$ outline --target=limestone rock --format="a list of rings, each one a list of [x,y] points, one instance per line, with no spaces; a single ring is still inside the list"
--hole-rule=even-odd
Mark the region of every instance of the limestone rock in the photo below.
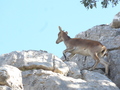
[[[117,88],[115,84],[109,79],[104,75],[101,74],[96,72],[93,73],[93,72],[85,70],[82,71],[83,77],[83,79],[87,81],[87,82],[91,82],[89,83],[93,85],[91,86],[95,86],[96,90],[97,90],[98,87],[98,90],[119,90],[119,88]],[[98,86],[97,87],[97,85],[98,85]]]
[[[50,53],[48,53],[44,51],[40,50],[40,51],[33,50],[29,50],[27,51],[23,51],[19,52],[15,51],[10,53],[1,55],[0,57],[0,61],[1,61],[0,65],[2,65],[6,64],[14,66],[20,69],[21,70],[26,70],[37,69],[41,69],[48,70],[63,74],[63,75],[67,75],[67,74],[69,70],[66,64],[60,59],[54,55]]]
[[[83,77],[84,75],[85,80],[80,79],[76,79],[69,77],[64,76],[61,74],[60,74],[45,70],[27,70],[29,71],[24,71],[22,72],[23,78],[23,82],[25,90],[119,90],[119,88],[105,76],[101,74],[95,72],[91,72],[89,71],[83,72]]]
[[[110,57],[109,55],[110,61],[110,79],[114,82],[115,82],[118,87],[120,88],[120,50],[114,50],[110,52]]]
[[[24,90],[119,90],[117,86],[110,80],[105,76],[96,72],[86,71],[87,70],[82,71],[82,75],[81,73],[80,66],[78,66],[78,60],[75,56],[74,59],[76,61],[72,62],[71,61],[67,62],[64,62],[60,59],[52,54],[42,51],[36,51],[31,50],[27,51],[17,52],[12,52],[8,54],[1,55],[0,58],[2,69],[4,66],[4,71],[3,69],[1,70],[0,68],[0,89],[5,90],[19,90],[20,87],[20,90],[24,88]],[[22,79],[20,80],[19,81],[18,77],[21,77],[20,71],[16,68],[14,71],[12,68],[14,66],[15,66],[22,70]],[[33,65],[34,67],[32,68],[28,65]],[[42,67],[38,67],[41,65],[43,65]],[[10,64],[8,65],[3,65],[5,64]],[[21,83],[19,84],[18,82],[20,81]],[[9,66],[9,65],[13,65],[13,66]],[[43,64],[48,63],[45,65]],[[27,63],[29,62],[30,64]],[[47,66],[48,64],[48,68]],[[5,71],[6,69],[6,73]],[[23,79],[23,83],[22,81]],[[54,69],[51,69],[52,68]],[[14,88],[16,89],[13,89]]]
[[[1,87],[0,85],[0,90],[24,90],[23,87],[22,80],[21,71],[15,67],[7,65],[4,65],[0,67],[0,83]]]
[[[65,62],[69,68],[68,76],[71,77],[75,78],[76,79],[82,78],[81,72],[78,66],[75,62],[69,62],[67,61]]]
[[[115,15],[113,20],[111,24],[111,27],[116,28],[120,28],[120,12]]]
[[[0,90],[11,90],[13,89],[7,86],[0,86]]]

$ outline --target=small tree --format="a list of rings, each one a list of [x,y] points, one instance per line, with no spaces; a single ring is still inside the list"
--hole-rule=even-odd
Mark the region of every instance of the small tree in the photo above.
[[[93,7],[97,7],[97,4],[96,3],[100,1],[97,0],[84,0],[80,1],[82,4],[84,4],[84,5],[88,10],[89,8],[92,9]],[[107,6],[111,3],[113,7],[117,5],[120,0],[102,0],[101,2],[102,8],[107,8]]]

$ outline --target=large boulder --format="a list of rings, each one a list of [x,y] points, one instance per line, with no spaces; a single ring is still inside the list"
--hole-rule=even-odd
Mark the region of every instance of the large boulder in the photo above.
[[[114,82],[115,82],[118,87],[120,88],[120,50],[113,50],[109,53],[110,55],[109,57],[110,61],[111,64],[110,65],[110,79]]]
[[[0,90],[25,90],[23,89],[22,78],[21,71],[17,68],[12,66],[6,65],[4,65],[0,67]]]
[[[48,53],[45,51],[39,50],[41,51],[33,50],[29,50],[27,51],[22,51],[20,52],[16,51],[6,54],[1,55],[0,58],[0,63],[1,61],[0,65],[2,65],[6,64],[14,66],[18,68],[23,71],[26,70],[36,69],[40,69],[49,70],[54,72],[64,74],[62,75],[67,75],[67,74],[69,70],[69,69],[65,63],[60,59],[54,55],[50,53]]]
[[[72,77],[76,79],[82,78],[81,70],[79,69],[78,65],[74,62],[70,62],[66,61],[65,63],[66,63],[69,69],[69,71],[67,75],[67,76]]]
[[[118,89],[118,90],[120,89],[115,87],[117,86],[109,79],[104,75],[101,74],[97,72],[93,72],[85,70],[82,71],[83,77],[83,79],[90,83],[90,84],[96,88],[96,90],[114,90]],[[97,85],[98,85],[98,86],[97,87]],[[94,89],[93,88],[93,90],[94,90]]]
[[[86,71],[88,70],[83,71],[83,78],[86,80],[80,79],[76,79],[69,77],[64,76],[61,74],[55,73],[50,71],[40,70],[27,70],[29,71],[24,71],[22,72],[23,78],[23,83],[25,90],[119,90],[119,88],[109,79],[105,76],[96,72]]]
[[[111,24],[110,23],[111,27],[116,28],[120,28],[120,12],[115,15],[113,20]]]

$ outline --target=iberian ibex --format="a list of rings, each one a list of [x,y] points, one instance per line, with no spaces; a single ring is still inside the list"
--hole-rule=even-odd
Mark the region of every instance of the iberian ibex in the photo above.
[[[61,28],[59,25],[59,30],[60,32],[58,34],[58,39],[56,41],[57,45],[58,44],[63,41],[66,46],[67,50],[66,48],[63,52],[64,58],[65,56],[65,60],[67,60],[65,53],[68,52],[72,54],[68,57],[70,58],[74,56],[76,54],[80,54],[86,56],[90,56],[95,60],[95,64],[88,70],[94,70],[99,62],[105,66],[105,74],[108,74],[108,69],[109,63],[104,60],[103,58],[106,54],[107,56],[107,51],[106,47],[99,42],[97,41],[90,40],[78,38],[71,38],[67,35],[68,33],[69,32],[64,32]]]

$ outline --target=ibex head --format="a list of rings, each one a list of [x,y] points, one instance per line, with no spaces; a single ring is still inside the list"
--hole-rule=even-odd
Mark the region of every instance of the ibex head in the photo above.
[[[60,32],[58,34],[58,39],[56,40],[56,44],[58,44],[63,41],[63,35],[64,33],[68,34],[66,31],[65,33],[59,25],[58,27]]]

